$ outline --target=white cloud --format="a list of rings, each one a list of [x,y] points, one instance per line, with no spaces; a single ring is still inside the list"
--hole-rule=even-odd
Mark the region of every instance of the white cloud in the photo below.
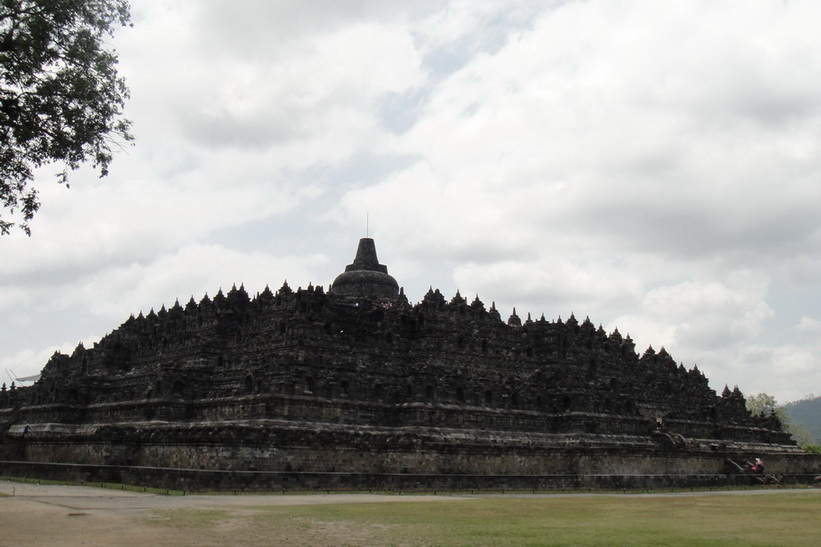
[[[688,366],[697,363],[718,386],[739,384],[746,392],[776,390],[780,401],[801,396],[821,368],[813,333],[817,330],[821,237],[819,172],[821,168],[821,42],[816,27],[821,5],[808,1],[744,3],[579,1],[538,3],[446,1],[416,2],[182,2],[144,1],[133,6],[135,27],[117,34],[121,65],[133,92],[128,111],[139,143],[116,158],[107,181],[83,170],[68,192],[42,177],[43,206],[30,239],[17,235],[0,240],[5,260],[0,263],[0,327],[13,334],[0,345],[0,356],[37,355],[55,341],[108,332],[130,314],[244,281],[251,293],[286,278],[293,284],[326,283],[348,262],[367,212],[383,259],[413,301],[431,286],[496,303],[501,312],[566,317],[570,312],[632,335],[640,349],[664,346]]]
[[[36,351],[27,348],[12,355],[4,356],[0,356],[0,368],[2,368],[2,379],[0,379],[0,385],[4,384],[9,387],[13,381],[17,385],[31,385],[15,382],[15,378],[30,376],[37,374],[48,360],[59,348],[58,346],[51,346],[47,349]]]
[[[816,320],[812,318],[804,316],[800,320],[796,328],[797,330],[802,331],[815,333],[816,332],[821,331],[821,321]]]

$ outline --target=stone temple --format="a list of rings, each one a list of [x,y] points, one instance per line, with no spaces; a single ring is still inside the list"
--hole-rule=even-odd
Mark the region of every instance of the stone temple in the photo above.
[[[431,290],[414,306],[378,259],[373,239],[361,239],[354,260],[326,291],[319,287],[266,289],[252,297],[241,287],[130,318],[90,349],[79,345],[70,356],[55,352],[32,387],[3,386],[0,395],[0,475],[116,482],[190,490],[431,489],[525,489],[723,485],[745,480],[730,463],[760,457],[787,481],[804,482],[819,472],[819,458],[802,453],[774,417],[751,416],[738,388],[717,394],[697,367],[687,370],[663,349],[638,354],[630,337],[598,328],[588,319],[522,320],[514,313],[504,321],[494,306]]]

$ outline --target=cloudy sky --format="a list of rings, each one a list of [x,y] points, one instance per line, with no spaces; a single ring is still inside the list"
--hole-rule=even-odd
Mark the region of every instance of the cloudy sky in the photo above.
[[[69,353],[81,340],[88,346],[135,314],[244,284],[250,294],[281,286],[328,285],[352,260],[359,237],[374,236],[380,258],[414,303],[433,285],[450,298],[455,292],[495,303],[505,319],[514,307],[521,317],[567,318],[571,313],[633,338],[640,350],[665,347],[679,363],[705,371],[714,389],[737,385],[746,393],[768,392],[784,403],[821,390],[821,34],[821,3],[814,1],[479,1],[133,0],[133,28],[119,30],[114,41],[132,94],[125,114],[133,121],[137,145],[118,154],[105,180],[89,169],[76,172],[69,191],[53,182],[54,169],[45,169],[37,181],[43,204],[30,238],[19,232],[0,238],[0,367],[21,375],[37,373],[56,349]]]

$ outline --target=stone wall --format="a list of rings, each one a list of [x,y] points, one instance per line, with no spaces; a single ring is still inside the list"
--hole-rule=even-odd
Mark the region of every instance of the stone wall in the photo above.
[[[470,304],[458,293],[449,301],[433,289],[412,307],[401,291],[376,298],[324,292],[321,287],[292,290],[286,283],[275,293],[267,289],[251,299],[243,287],[129,319],[90,349],[79,345],[71,355],[54,354],[34,387],[0,389],[0,459],[23,469],[94,475],[113,473],[127,482],[149,480],[152,485],[187,483],[204,489],[210,476],[214,487],[242,488],[257,479],[268,487],[276,485],[400,485],[490,485],[559,484],[638,483],[644,480],[665,483],[724,480],[726,458],[765,457],[790,470],[802,453],[774,417],[751,416],[738,388],[717,394],[697,367],[686,369],[663,349],[637,353],[630,337],[596,327],[587,319],[523,320],[514,313],[505,323],[493,304],[489,309],[476,297]]]
[[[692,488],[729,488],[756,485],[757,481],[746,475],[726,473],[598,474],[584,474],[580,473],[535,475],[459,474],[434,474],[430,475],[403,473],[297,472],[180,469],[173,468],[10,461],[0,461],[0,477],[21,477],[90,483],[117,483],[191,492],[274,492],[289,493],[305,491],[331,491],[456,492],[507,491],[548,492],[560,490],[598,490]],[[815,485],[817,474],[797,472],[783,475],[783,485]]]
[[[720,446],[691,441],[680,449],[654,444],[643,437],[588,435],[522,434],[498,432],[482,435],[463,430],[366,428],[359,426],[330,425],[306,428],[304,424],[263,422],[259,423],[153,424],[142,427],[32,427],[26,435],[15,429],[0,445],[1,474],[90,481],[109,481],[188,490],[373,489],[471,489],[494,488],[541,489],[582,487],[643,488],[729,485],[750,482],[750,477],[740,476],[728,464],[728,459],[742,463],[762,454],[767,445],[738,443]],[[765,458],[768,472],[783,475],[791,482],[808,483],[821,469],[821,457],[786,450],[779,454],[771,452]]]

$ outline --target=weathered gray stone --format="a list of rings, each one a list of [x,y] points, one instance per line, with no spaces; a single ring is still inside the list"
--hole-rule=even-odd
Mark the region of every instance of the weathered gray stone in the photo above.
[[[0,390],[0,465],[34,473],[63,474],[94,474],[203,489],[251,488],[254,479],[269,488],[386,487],[416,488],[458,484],[461,488],[534,485],[712,484],[729,481],[726,461],[762,456],[769,460],[768,469],[797,477],[818,472],[818,461],[803,454],[774,417],[751,416],[738,388],[717,395],[698,368],[687,370],[662,349],[637,354],[632,339],[597,328],[588,320],[522,320],[514,313],[507,322],[477,298],[470,304],[457,293],[450,301],[432,289],[413,307],[377,258],[372,239],[362,239],[355,259],[327,293],[319,286],[294,291],[287,285],[249,297],[244,287],[130,318],[92,348],[78,346],[71,355],[54,354],[34,387]]]

